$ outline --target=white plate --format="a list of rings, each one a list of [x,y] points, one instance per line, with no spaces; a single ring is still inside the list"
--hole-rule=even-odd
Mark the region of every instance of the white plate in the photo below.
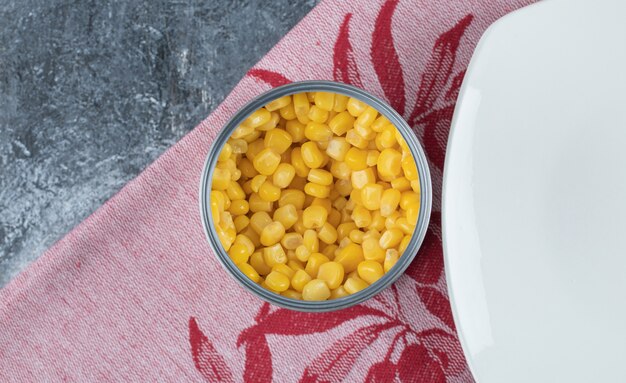
[[[479,382],[626,382],[626,1],[547,0],[506,16],[489,28],[480,42],[464,80],[450,136],[444,175],[443,210],[444,244],[448,285],[458,332],[472,372]]]

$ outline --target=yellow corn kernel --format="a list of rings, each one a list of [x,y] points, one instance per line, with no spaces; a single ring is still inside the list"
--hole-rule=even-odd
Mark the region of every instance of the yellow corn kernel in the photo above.
[[[304,232],[303,237],[303,244],[311,253],[315,253],[319,251],[319,242],[316,231],[311,229],[309,229]]]
[[[296,248],[295,254],[296,252],[296,258],[301,261],[304,262],[308,261],[309,258],[312,253],[305,245],[301,245]]]
[[[291,284],[294,289],[295,290],[299,292],[303,291],[304,287],[308,282],[312,280],[312,278],[306,271],[302,270],[296,270],[292,278],[291,279]]]
[[[290,289],[289,289],[282,292],[281,291],[281,295],[287,298],[297,300],[302,300],[302,294],[294,290]]]
[[[411,207],[419,207],[420,201],[420,195],[415,192],[411,191],[406,191],[401,194],[401,198],[399,203],[400,207],[404,210],[408,210]]]
[[[388,189],[383,192],[380,203],[380,212],[383,217],[387,217],[391,215],[397,209],[401,199],[401,192],[396,189]]]
[[[265,201],[274,202],[279,200],[281,193],[281,189],[270,182],[266,181],[260,186],[258,194],[261,199]]]
[[[388,249],[386,252],[385,258],[383,266],[385,274],[386,273],[390,271],[397,262],[399,258],[399,253],[397,250],[393,249]]]
[[[378,138],[380,145],[384,148],[391,148],[396,145],[397,142],[395,137],[397,129],[392,125],[387,125],[379,135]]]
[[[281,196],[278,202],[279,208],[290,204],[295,206],[296,210],[301,210],[304,206],[305,198],[305,194],[303,191],[295,189],[286,189],[282,191]]]
[[[307,116],[309,120],[314,122],[321,123],[326,122],[328,118],[328,111],[325,110],[315,105],[311,105],[309,109]]]
[[[240,233],[244,235],[252,241],[255,246],[256,247],[257,247],[261,246],[259,234],[255,231],[248,225],[249,226]]]
[[[235,229],[234,228],[234,223],[232,219],[232,215],[228,212],[224,211],[220,212],[220,225],[226,229],[231,228]]]
[[[327,286],[331,289],[335,289],[339,287],[342,283],[344,278],[344,270],[343,265],[337,262],[330,261],[325,263],[320,266],[317,274],[317,278],[326,282]]]
[[[263,257],[265,262],[269,267],[273,267],[277,264],[283,264],[287,262],[287,256],[279,242],[271,246],[263,248]]]
[[[328,143],[326,150],[326,154],[331,158],[338,161],[344,161],[346,155],[351,146],[345,139],[344,137],[333,137]]]
[[[305,133],[305,125],[300,122],[301,121],[295,120],[291,120],[286,123],[286,130],[291,136],[293,142],[300,142],[304,140],[305,136],[304,131]]]
[[[271,112],[271,115],[270,120],[260,126],[256,127],[257,132],[258,131],[269,131],[275,129],[281,122],[280,116],[278,112]]]
[[[364,259],[370,261],[383,262],[385,258],[385,250],[381,247],[377,238],[368,238],[364,239],[362,244]]]
[[[275,210],[273,216],[273,220],[281,223],[286,230],[288,230],[297,222],[298,218],[298,214],[295,206],[291,204],[287,204]]]
[[[336,228],[341,222],[341,213],[337,210],[332,208],[328,216],[327,221],[334,228]]]
[[[226,189],[226,191],[227,195],[231,201],[241,199],[245,199],[246,197],[245,193],[240,185],[236,182],[230,182]]]
[[[298,233],[302,235],[304,235],[304,232],[307,230],[306,227],[304,227],[302,220],[302,210],[298,210],[298,219],[292,228],[293,231]]]
[[[309,275],[313,277],[317,276],[319,269],[321,265],[330,261],[328,257],[321,253],[313,252],[309,257],[305,266],[305,270]]]
[[[411,189],[411,186],[409,180],[404,177],[397,177],[399,178],[395,178],[390,182],[392,187],[393,188],[401,192],[407,191]]]
[[[335,261],[341,264],[344,268],[345,272],[349,273],[357,269],[358,264],[364,260],[363,251],[361,246],[353,243],[349,243],[339,251],[339,254],[335,257]]]
[[[363,280],[369,284],[372,284],[382,277],[384,274],[383,266],[379,262],[368,260],[360,262],[357,269],[359,277]]]
[[[357,229],[353,229],[349,234],[349,238],[353,243],[360,244],[363,242],[363,237],[365,233],[362,231]]]
[[[289,186],[295,176],[296,172],[294,166],[288,163],[280,163],[276,169],[272,177],[273,184],[279,188],[283,189]]]
[[[247,180],[249,181],[246,181],[241,185],[243,190],[246,195],[248,195],[254,192],[251,185],[252,184],[252,180]]]
[[[263,254],[261,251],[257,251],[259,252],[256,252],[251,255],[249,263],[255,270],[259,275],[266,275],[270,273],[271,269],[265,262]]]
[[[264,144],[264,140],[260,139],[258,139],[248,144],[248,149],[245,153],[246,158],[247,158],[251,161],[265,148]]]
[[[364,111],[360,114],[354,123],[355,127],[360,126],[360,127],[369,128],[375,120],[378,115],[378,111],[374,108],[370,106],[367,106]]]
[[[242,124],[237,127],[233,132],[231,135],[231,138],[240,138],[250,134],[254,132],[255,128],[251,126],[242,123]]]
[[[258,173],[252,164],[250,160],[246,158],[242,158],[238,164],[238,168],[241,172],[244,177],[248,178],[252,178],[258,174]]]
[[[352,222],[347,222],[339,225],[338,224],[337,230],[338,238],[340,241],[349,236],[350,232],[353,230],[357,229],[356,223]]]
[[[297,233],[288,233],[284,235],[285,236],[281,239],[281,243],[284,248],[290,250],[296,250],[299,246],[303,244],[303,238],[301,234]]]
[[[294,148],[291,153],[291,163],[295,170],[297,176],[302,177],[306,177],[308,174],[310,169],[304,161],[301,148]]]
[[[349,180],[351,176],[352,170],[345,162],[338,161],[332,160],[330,169],[330,173],[339,180]]]
[[[332,204],[333,207],[339,211],[345,208],[347,201],[346,197],[340,196],[334,200]],[[335,189],[333,190],[336,190],[336,186],[335,184]]]
[[[329,172],[325,170],[321,169],[311,169],[307,177],[308,181],[321,185],[327,186],[332,184],[333,180],[333,175]]]
[[[250,188],[251,188],[253,192],[258,193],[259,190],[262,184],[267,180],[267,176],[259,174],[253,177],[250,184]]]
[[[309,122],[308,114],[310,107],[310,103],[306,94],[302,93],[293,95],[293,103],[296,116],[299,122],[305,124]]]
[[[362,169],[364,170],[353,171],[351,175],[351,181],[353,188],[358,189],[362,189],[365,185],[370,184],[374,184],[376,181],[376,177],[374,172],[372,168]]]
[[[389,229],[383,233],[379,241],[379,245],[384,249],[387,249],[398,246],[402,239],[404,235],[402,231],[398,229]]]
[[[327,198],[330,192],[330,186],[320,185],[316,183],[315,183],[310,182],[306,184],[304,189],[305,193],[311,196],[318,198]]]
[[[362,113],[365,111],[368,106],[367,104],[355,98],[350,97],[348,101],[346,106],[347,110],[352,116],[357,117]]]
[[[398,247],[398,250],[400,254],[403,254],[409,244],[411,239],[411,235],[407,235],[405,236],[404,236]]]
[[[368,287],[368,286],[367,282],[366,282],[361,279],[357,277],[350,277],[346,279],[346,281],[343,286],[345,290],[348,294],[354,294]]]
[[[239,215],[241,216],[237,216],[234,220],[235,227],[238,233],[244,230],[249,224],[249,218],[245,215]]]
[[[339,193],[341,196],[345,197],[349,195],[352,191],[353,190],[351,182],[349,179],[340,179],[335,182],[335,188]]]
[[[362,189],[361,192],[361,199],[363,206],[370,210],[378,210],[381,205],[381,199],[383,195],[383,186],[376,184],[367,183]]]
[[[264,144],[266,148],[272,149],[275,153],[282,154],[291,146],[292,142],[292,138],[290,134],[286,131],[281,129],[276,128],[266,132],[264,140]]]
[[[346,110],[347,104],[349,97],[345,95],[341,94],[335,94],[334,104],[333,107],[333,111],[338,113]]]
[[[267,212],[263,211],[259,211],[254,213],[250,218],[250,226],[257,234],[261,234],[262,230],[268,225],[272,223],[272,219]]]
[[[330,259],[334,259],[336,250],[338,249],[338,246],[335,244],[329,244],[323,249],[322,253]]]
[[[332,138],[333,134],[328,125],[312,121],[307,124],[304,131],[304,134],[306,138],[312,141],[327,141]]]
[[[312,229],[321,228],[327,220],[328,213],[324,207],[320,206],[310,206],[303,210],[303,223],[306,228]]]
[[[388,177],[389,181],[401,173],[401,154],[397,151],[393,149],[384,149],[380,154],[378,160],[377,167],[378,173],[381,178]]]
[[[266,212],[271,212],[272,210],[273,203],[269,201],[263,199],[256,193],[252,193],[249,197],[249,210],[254,213],[263,211]]]
[[[418,218],[419,214],[419,205],[415,206],[413,206],[408,208],[406,211],[406,217],[408,224],[412,225],[416,225],[417,223]]]
[[[241,234],[240,234],[235,237],[234,244],[238,244],[243,245],[246,249],[247,251],[246,253],[249,257],[255,250],[255,246],[253,242],[248,236]]]
[[[385,224],[386,218],[382,216],[379,210],[372,212],[372,221],[368,227],[370,229],[374,229],[378,231],[382,231],[386,228]]]
[[[345,289],[343,286],[339,286],[337,289],[331,290],[331,294],[329,299],[337,299],[342,298],[349,295],[349,294]]]
[[[242,154],[247,152],[248,148],[248,144],[245,140],[241,139],[230,139],[229,142],[231,147],[234,154]]]
[[[287,95],[274,100],[269,103],[265,106],[266,109],[271,112],[282,108],[290,104],[291,104],[291,96]]]
[[[231,182],[231,174],[229,170],[225,169],[217,168],[217,166],[214,170],[213,175],[211,188],[214,190],[226,190]]]
[[[395,224],[395,228],[400,229],[404,234],[411,235],[413,234],[415,227],[415,225],[410,224],[407,219],[408,218],[402,217],[400,217],[396,220]]]
[[[242,263],[246,263],[251,253],[249,253],[247,248],[243,244],[239,244],[233,243],[228,252],[230,258],[236,265]]]
[[[294,255],[292,260],[291,258],[287,263],[287,264],[291,269],[295,271],[300,270],[304,270],[304,263],[297,259],[296,254],[295,256],[295,251],[293,251]]]
[[[351,219],[352,218],[357,227],[362,228],[369,226],[372,220],[370,211],[364,207],[359,205],[354,208],[354,209],[351,215]]]
[[[331,130],[335,135],[340,136],[344,135],[348,130],[352,128],[355,121],[355,118],[345,111],[342,111],[336,115],[329,121],[328,125]]]
[[[291,269],[288,265],[284,264],[277,264],[272,267],[272,271],[275,271],[280,273],[286,276],[290,279],[294,276],[295,272],[295,270]]]
[[[421,188],[420,184],[419,179],[415,180],[411,180],[410,183],[411,189],[415,192],[419,194],[421,194]]]
[[[317,168],[321,167],[324,160],[324,156],[315,143],[310,141],[302,144],[301,149],[301,155],[304,162],[309,168]],[[298,175],[303,177],[308,175],[308,171],[304,176],[297,172]]]
[[[352,129],[348,130],[345,137],[347,142],[356,147],[361,149],[365,149],[368,148],[368,144],[369,144],[368,140],[367,140],[358,134],[355,129]]]
[[[282,118],[288,121],[291,121],[296,119],[295,109],[290,97],[290,103],[284,107],[280,108],[279,113]]]
[[[273,222],[266,226],[265,226],[261,232],[260,237],[261,244],[265,246],[271,246],[278,243],[282,238],[285,234],[285,229],[281,222]]]
[[[221,150],[219,155],[218,157],[218,161],[224,161],[230,158],[231,155],[233,151],[231,146],[229,143],[225,143]]]
[[[377,150],[368,150],[367,153],[366,159],[366,163],[367,167],[372,167],[377,165],[378,158],[380,154],[381,153]]]
[[[374,131],[379,133],[382,132],[384,127],[390,124],[389,120],[384,116],[380,115],[372,124],[371,127]]]
[[[254,112],[244,120],[243,125],[254,128],[256,128],[268,122],[271,118],[271,112],[264,108],[260,108]]]
[[[260,276],[258,272],[254,269],[254,267],[247,263],[238,263],[237,266],[241,272],[251,280],[257,284],[260,280]]]
[[[227,230],[219,226],[216,227],[216,232],[219,240],[222,245],[227,252],[230,248],[232,244],[232,239],[230,235],[228,234]]]
[[[290,282],[289,278],[285,275],[281,273],[276,271],[271,271],[265,279],[265,282],[269,288],[275,291],[281,292],[286,290],[289,288]]]
[[[353,171],[357,171],[362,170],[367,168],[367,151],[362,150],[354,147],[352,147],[345,153],[344,161]]]
[[[335,101],[335,95],[334,93],[324,92],[317,92],[315,96],[315,105],[320,108],[324,110],[329,111],[333,110],[334,105]]]
[[[310,206],[318,206],[322,207],[327,211],[325,212],[330,213],[332,206],[330,199],[315,198],[312,202]]]
[[[323,226],[319,229],[318,234],[318,238],[322,241],[327,244],[331,244],[335,242],[337,239],[337,231],[331,223],[327,222],[323,224]]]
[[[233,215],[238,216],[247,214],[249,210],[249,205],[247,200],[243,199],[239,200],[233,200],[229,209],[229,212]]]
[[[418,178],[418,173],[416,165],[414,159],[410,156],[406,156],[401,162],[402,169],[404,173],[404,176],[410,181],[419,179]]]
[[[273,174],[276,169],[280,163],[281,159],[280,155],[275,152],[269,148],[264,149],[255,156],[253,160],[253,165],[260,174],[268,176]]]
[[[324,281],[317,279],[313,279],[304,286],[302,293],[302,299],[309,301],[321,301],[325,300],[329,298],[331,294],[330,290]]]

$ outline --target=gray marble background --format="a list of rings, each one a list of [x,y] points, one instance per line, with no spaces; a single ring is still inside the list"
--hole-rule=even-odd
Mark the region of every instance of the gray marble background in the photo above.
[[[239,1],[166,0],[134,1],[94,0],[0,0],[0,288],[46,249],[97,208],[164,151],[189,131],[218,105],[250,67],[314,6],[317,0]]]

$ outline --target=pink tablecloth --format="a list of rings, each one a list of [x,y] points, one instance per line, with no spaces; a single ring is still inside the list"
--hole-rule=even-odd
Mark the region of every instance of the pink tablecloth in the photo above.
[[[0,381],[247,381],[251,382],[340,381],[466,382],[472,379],[455,334],[443,273],[439,211],[442,168],[448,131],[455,101],[470,55],[484,29],[499,17],[529,2],[525,0],[504,1],[432,0],[402,1],[328,1],[321,3],[248,73],[221,106],[195,129],[0,292]],[[434,210],[426,240],[410,270],[395,285],[363,305],[334,313],[304,314],[268,306],[240,287],[221,268],[206,241],[199,216],[198,187],[203,163],[210,144],[226,120],[247,100],[270,88],[293,80],[327,79],[351,83],[385,99],[408,120],[425,147],[430,163],[435,191]]]

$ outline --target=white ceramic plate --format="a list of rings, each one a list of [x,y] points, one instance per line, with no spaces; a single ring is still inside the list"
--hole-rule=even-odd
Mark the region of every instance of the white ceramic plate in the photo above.
[[[444,175],[443,210],[444,244],[448,285],[458,332],[472,372],[479,382],[626,382],[626,1],[547,0],[505,16],[486,31],[476,50],[461,91],[450,136]]]

